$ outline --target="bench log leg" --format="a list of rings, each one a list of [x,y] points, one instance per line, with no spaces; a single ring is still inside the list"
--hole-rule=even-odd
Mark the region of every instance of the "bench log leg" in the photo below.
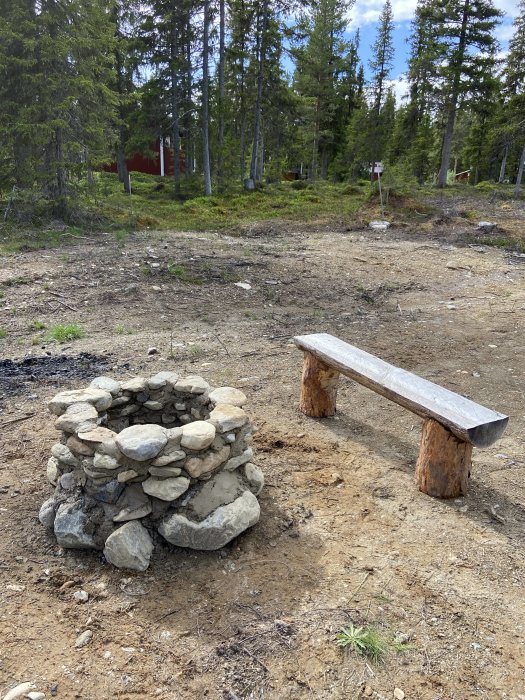
[[[333,416],[336,411],[336,401],[339,373],[310,353],[305,351],[299,406],[299,410],[310,417],[324,417]]]
[[[459,439],[440,423],[432,419],[427,419],[423,426],[419,454],[417,462],[415,479],[420,491],[434,497],[443,498],[456,498],[466,495],[471,463],[472,445]]]

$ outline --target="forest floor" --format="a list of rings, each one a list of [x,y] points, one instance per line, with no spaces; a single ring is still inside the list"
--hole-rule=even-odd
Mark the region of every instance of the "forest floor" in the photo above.
[[[426,202],[437,209],[420,224],[395,217],[388,232],[373,232],[362,222],[377,215],[372,209],[353,218],[312,219],[305,223],[276,220],[214,232],[146,231],[118,239],[112,234],[81,234],[52,249],[5,254],[1,266],[0,457],[0,698],[19,682],[32,681],[47,698],[143,700],[350,699],[463,700],[525,697],[525,364],[525,255],[496,246],[525,235],[524,203],[471,199],[464,194]],[[51,494],[44,467],[57,436],[45,404],[58,390],[86,385],[89,377],[103,372],[120,379],[167,369],[204,375],[211,384],[241,386],[250,399],[247,408],[257,428],[255,461],[266,475],[260,523],[220,552],[193,552],[158,543],[148,572],[130,574],[108,566],[99,553],[61,550],[36,519],[40,504]],[[421,421],[410,412],[343,378],[334,419],[308,420],[297,409],[302,357],[290,340],[295,334],[328,331],[370,352],[510,416],[505,436],[489,449],[475,450],[468,496],[443,502],[419,493],[413,480]],[[385,639],[405,642],[403,652],[395,645],[379,664],[337,647],[335,634],[350,623],[373,626]],[[44,341],[47,332],[58,323],[77,323],[85,330],[84,338],[63,344]],[[497,232],[480,235],[475,224],[484,218],[498,223]],[[79,650],[74,641],[87,626],[94,632],[92,642]],[[72,594],[81,588],[89,593],[88,603],[77,603]],[[252,285],[248,291],[235,285],[238,280]]]

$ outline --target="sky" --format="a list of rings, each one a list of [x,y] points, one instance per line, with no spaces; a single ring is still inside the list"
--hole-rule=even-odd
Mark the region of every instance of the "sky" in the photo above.
[[[392,0],[395,29],[394,34],[395,57],[392,77],[398,103],[406,91],[407,84],[404,75],[409,50],[408,39],[410,32],[410,23],[413,17],[417,0]],[[359,27],[361,36],[360,51],[360,57],[368,74],[368,62],[371,53],[370,48],[375,41],[377,25],[377,21],[385,0],[356,0],[355,4],[350,11],[349,22],[349,33],[351,37]],[[496,30],[496,37],[500,44],[502,54],[506,51],[509,38],[512,36],[512,21],[518,13],[518,0],[493,0],[496,7],[505,13],[501,24]]]

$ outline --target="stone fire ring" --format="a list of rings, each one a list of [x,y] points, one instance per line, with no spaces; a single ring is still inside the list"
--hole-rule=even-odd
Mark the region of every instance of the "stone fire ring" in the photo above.
[[[117,567],[142,571],[148,567],[158,533],[173,545],[201,550],[218,550],[259,520],[260,510],[257,498],[264,484],[263,472],[252,462],[254,452],[250,446],[253,429],[243,408],[247,398],[240,390],[230,387],[213,388],[200,376],[181,377],[173,372],[161,372],[148,379],[139,377],[122,382],[106,377],[96,377],[87,388],[61,392],[48,403],[50,412],[56,416],[55,426],[61,433],[61,440],[53,446],[47,468],[47,478],[56,491],[41,507],[39,517],[42,524],[53,532],[59,545],[68,548],[103,550],[106,560]]]

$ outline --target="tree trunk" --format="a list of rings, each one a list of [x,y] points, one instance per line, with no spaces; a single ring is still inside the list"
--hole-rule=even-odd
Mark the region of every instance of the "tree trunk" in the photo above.
[[[455,62],[456,63],[450,67],[453,72],[449,106],[447,116],[447,120],[442,149],[442,154],[437,186],[443,189],[447,183],[447,178],[452,146],[452,141],[455,123],[457,104],[460,89],[460,85],[466,47],[466,35],[469,17],[470,5],[470,0],[465,0],[463,8],[461,28]]]
[[[186,147],[186,176],[192,176],[195,170],[194,146],[192,126],[193,119],[192,100],[192,84],[193,78],[191,48],[191,26],[189,20],[186,26],[186,44],[185,48],[186,52],[186,111],[185,115]]]
[[[205,196],[210,196],[212,192],[209,145],[209,36],[210,14],[210,0],[204,0],[204,7],[203,46],[202,60],[203,58],[202,78],[203,82],[202,89],[202,125],[203,159],[203,168],[205,191]]]
[[[117,148],[117,169],[119,181],[123,183],[124,190],[129,195],[129,174],[126,161],[124,149],[124,140],[121,134]]]
[[[225,97],[225,0],[220,0],[219,5],[219,54],[218,77],[218,153],[217,168],[218,188],[220,193],[224,192],[224,143],[225,121],[224,109],[225,103],[224,99]]]
[[[515,193],[515,198],[519,198],[520,194],[523,175],[525,164],[525,145],[524,145],[520,160],[516,181],[515,190],[514,195]]]
[[[508,145],[506,145],[504,149],[504,151],[499,174],[498,183],[502,184],[504,182],[505,178],[506,171],[506,167],[508,155]]]
[[[335,370],[308,352],[305,352],[299,406],[300,411],[311,417],[324,417],[333,416],[336,411],[336,402],[339,372]]]
[[[257,89],[254,120],[254,128],[252,148],[252,153],[250,169],[250,179],[255,182],[257,177],[257,169],[258,153],[260,138],[262,104],[264,77],[266,46],[266,38],[268,19],[268,0],[264,0],[262,8],[262,19],[260,33],[259,53],[257,83]]]
[[[173,157],[174,167],[174,194],[176,198],[180,197],[181,191],[180,150],[180,134],[179,111],[180,102],[179,95],[179,77],[177,67],[179,56],[178,25],[178,18],[176,14],[176,4],[172,8],[172,12],[170,20],[171,25],[170,40],[170,69],[172,120]]]
[[[432,419],[427,419],[423,426],[419,454],[417,462],[415,479],[420,491],[432,496],[440,498],[456,498],[466,495],[471,465],[472,445],[459,439],[440,423]]]

